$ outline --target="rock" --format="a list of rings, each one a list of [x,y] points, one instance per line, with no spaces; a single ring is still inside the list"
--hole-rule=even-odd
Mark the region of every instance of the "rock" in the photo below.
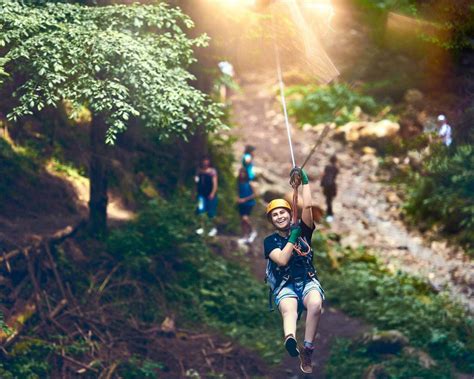
[[[365,370],[365,371],[363,375],[363,379],[381,379],[390,378],[390,377],[387,373],[384,366],[381,364],[375,364],[370,366]]]
[[[335,131],[335,137],[343,135],[343,139],[347,142],[357,142],[361,140],[368,142],[372,140],[390,138],[395,137],[400,129],[400,125],[398,123],[388,120],[382,120],[378,122],[349,122]]]
[[[420,365],[425,368],[428,369],[437,365],[436,361],[427,353],[421,350],[417,349],[416,348],[407,346],[403,348],[403,354],[407,355],[408,356],[417,358]]]
[[[302,126],[302,130],[306,132],[311,131],[313,128],[314,127],[310,124],[306,123]]]
[[[423,155],[420,152],[416,151],[409,151],[407,155],[408,160],[407,164],[411,164],[409,165],[415,170],[417,170],[421,168],[422,166],[423,159]]]
[[[361,130],[360,134],[361,138],[367,137],[370,138],[376,137],[377,138],[393,137],[397,134],[400,128],[399,124],[395,122],[388,120],[382,120],[382,121],[374,123],[371,122],[367,123],[367,126]]]
[[[162,334],[168,337],[174,337],[176,333],[175,322],[172,318],[167,316],[160,326],[160,330]]]
[[[408,339],[400,332],[396,330],[389,330],[372,333],[366,333],[362,338],[362,343],[367,346],[367,351],[372,354],[395,354],[401,351],[404,346],[408,345]]]
[[[406,103],[416,106],[420,106],[423,102],[424,98],[424,96],[422,92],[416,89],[409,89],[405,92],[404,97],[404,99]]]
[[[368,146],[366,146],[362,148],[363,155],[364,154],[371,155],[375,155],[376,153],[376,149],[373,148]]]
[[[391,203],[399,203],[400,201],[400,197],[399,199],[398,195],[394,192],[391,191],[387,193],[386,196],[387,201]]]

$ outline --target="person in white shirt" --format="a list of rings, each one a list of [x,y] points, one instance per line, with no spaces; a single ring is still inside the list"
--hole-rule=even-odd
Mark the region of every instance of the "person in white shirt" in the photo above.
[[[447,125],[446,116],[442,114],[438,116],[437,120],[439,128],[438,131],[438,135],[441,139],[444,145],[448,147],[451,145],[452,141],[452,129],[451,127],[448,123]]]

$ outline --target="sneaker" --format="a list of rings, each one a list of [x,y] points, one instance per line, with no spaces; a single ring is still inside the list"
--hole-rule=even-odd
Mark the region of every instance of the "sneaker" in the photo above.
[[[217,235],[217,229],[214,227],[209,231],[208,236],[213,237]]]
[[[307,374],[311,374],[313,371],[312,361],[312,357],[313,349],[303,348],[302,352],[299,356],[300,360],[300,368],[303,373]]]
[[[257,232],[256,231],[252,231],[249,236],[247,240],[249,244],[250,243],[254,243],[253,242],[257,236]]]
[[[246,244],[247,244],[248,240],[247,238],[239,238],[237,241],[240,246],[242,246]]]
[[[199,228],[196,230],[196,234],[201,235],[204,233],[204,229],[203,228]]]
[[[330,223],[334,220],[334,217],[332,216],[327,216],[326,219],[327,222]]]
[[[284,344],[287,351],[290,356],[295,357],[299,356],[300,354],[295,337],[291,334],[290,334],[285,337],[285,341]]]

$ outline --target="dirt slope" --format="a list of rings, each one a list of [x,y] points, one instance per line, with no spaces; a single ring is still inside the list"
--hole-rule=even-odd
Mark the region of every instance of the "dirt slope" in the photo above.
[[[401,200],[393,190],[377,181],[377,158],[373,156],[363,156],[332,138],[331,133],[306,167],[313,186],[313,197],[322,208],[324,201],[318,181],[325,165],[332,154],[337,153],[340,162],[339,189],[335,204],[335,220],[332,224],[319,227],[328,228],[342,236],[342,245],[357,246],[364,245],[377,254],[392,270],[402,270],[426,279],[437,289],[449,291],[454,297],[474,310],[474,299],[471,295],[474,289],[474,275],[473,264],[460,248],[451,246],[442,241],[432,241],[415,230],[408,230],[400,219]],[[289,193],[288,175],[292,166],[284,120],[276,99],[276,80],[272,72],[243,74],[239,79],[242,91],[232,96],[233,118],[237,126],[230,132],[239,139],[234,148],[238,165],[245,145],[250,144],[256,147],[255,164],[259,179],[257,183],[261,195]],[[329,354],[330,345],[335,337],[353,337],[367,328],[360,321],[349,318],[327,304],[322,318],[315,361],[316,367],[314,377],[323,378],[325,362]],[[318,136],[318,132],[302,130],[292,127],[293,145],[297,164],[303,162]],[[255,258],[261,258],[262,238],[269,230],[261,224],[261,214],[252,217],[260,226],[259,237],[253,245],[251,252]],[[287,359],[273,377],[285,377],[298,375],[297,361]],[[264,270],[264,259],[255,259],[254,272],[261,278]]]

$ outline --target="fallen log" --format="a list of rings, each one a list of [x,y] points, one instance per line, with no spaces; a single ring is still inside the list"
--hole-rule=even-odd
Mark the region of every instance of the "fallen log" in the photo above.
[[[28,301],[21,306],[19,308],[15,313],[9,316],[5,323],[8,327],[8,331],[4,331],[0,330],[0,345],[5,349],[13,343],[17,339],[21,332],[26,322],[37,312],[37,307],[34,294]]]
[[[36,242],[28,246],[22,248],[18,248],[8,252],[4,252],[2,256],[0,256],[0,264],[5,261],[7,265],[7,270],[9,266],[8,261],[9,260],[23,253],[22,252],[26,249],[35,251],[40,248],[44,244],[49,245],[59,243],[72,236],[80,229],[84,226],[86,222],[85,220],[81,220],[76,226],[68,226],[56,232],[49,236],[42,238]]]

